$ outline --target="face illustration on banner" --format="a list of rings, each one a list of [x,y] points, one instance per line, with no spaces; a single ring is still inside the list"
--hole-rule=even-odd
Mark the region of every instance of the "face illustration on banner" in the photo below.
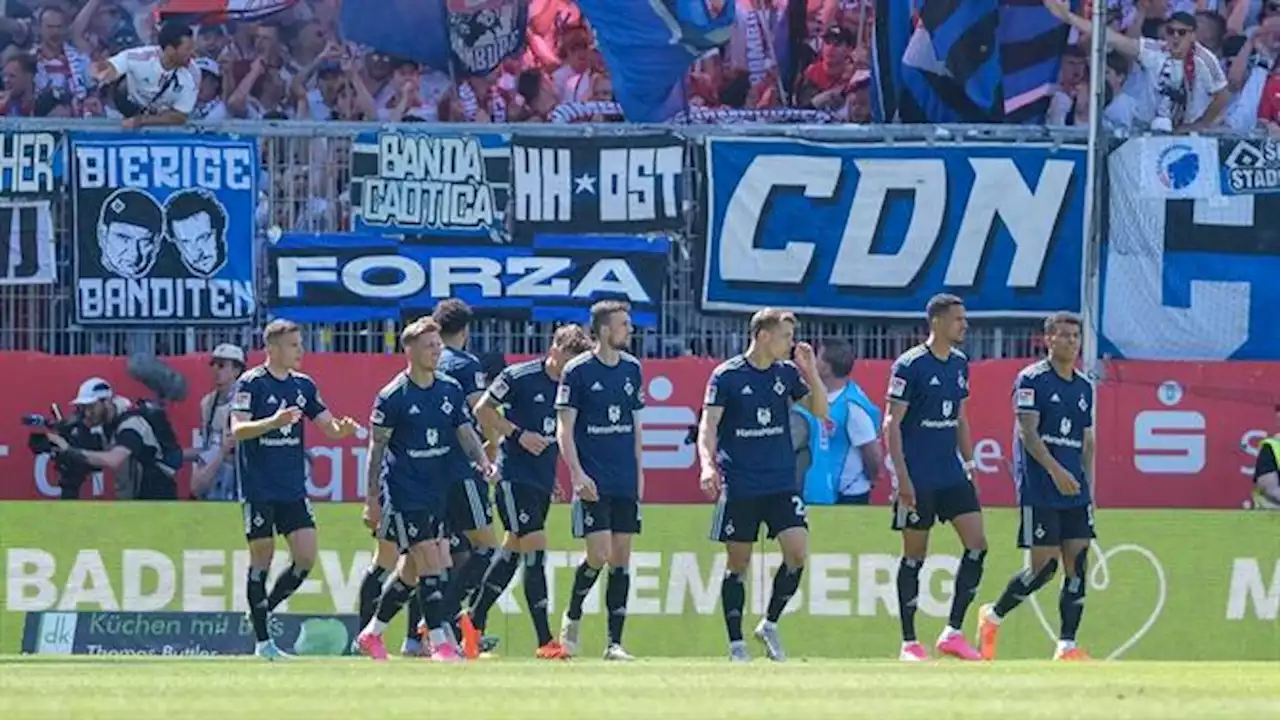
[[[451,48],[455,56],[468,71],[478,74],[487,74],[520,46],[524,36],[524,23],[520,18],[520,3],[509,0],[449,0],[448,4]]]
[[[161,246],[163,226],[163,211],[153,197],[144,191],[133,189],[121,189],[116,191],[103,203],[97,227],[97,236],[103,267],[120,276],[133,279],[145,277],[155,265]]]
[[[169,197],[164,206],[167,238],[177,249],[184,265],[193,275],[206,278],[211,277],[226,264],[228,253],[226,238],[228,213],[213,193],[206,190],[185,190]]]

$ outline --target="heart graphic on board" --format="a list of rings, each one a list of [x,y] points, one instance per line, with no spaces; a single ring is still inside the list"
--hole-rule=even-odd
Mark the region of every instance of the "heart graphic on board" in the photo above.
[[[1124,553],[1133,553],[1141,556],[1149,562],[1155,574],[1157,588],[1155,605],[1142,624],[1131,636],[1106,656],[1108,660],[1117,659],[1137,644],[1152,628],[1158,620],[1166,603],[1168,586],[1165,570],[1156,555],[1145,547],[1134,544],[1121,544],[1105,550],[1096,540],[1090,544],[1096,561],[1088,576],[1089,590],[1106,591],[1111,583],[1111,579],[1108,560]],[[1056,641],[1059,637],[1050,624],[1035,594],[1028,599],[1043,629],[1051,640]]]

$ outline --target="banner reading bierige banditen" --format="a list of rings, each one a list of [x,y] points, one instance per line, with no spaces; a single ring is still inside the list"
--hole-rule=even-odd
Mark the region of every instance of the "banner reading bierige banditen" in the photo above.
[[[85,325],[172,325],[240,323],[255,316],[253,247],[258,159],[255,140],[205,135],[194,137],[148,136],[133,134],[75,134],[72,139],[72,176],[76,233],[75,256],[76,321]]]

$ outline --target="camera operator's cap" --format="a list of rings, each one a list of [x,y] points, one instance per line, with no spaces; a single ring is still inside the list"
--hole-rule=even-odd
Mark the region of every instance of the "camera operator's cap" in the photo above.
[[[89,405],[100,401],[113,399],[114,395],[111,385],[103,379],[98,377],[86,379],[80,386],[76,397],[71,403],[75,405]]]
[[[243,367],[246,366],[246,356],[242,348],[234,344],[229,343],[225,343],[217,346],[214,350],[211,357],[211,361],[224,360],[237,363]]]

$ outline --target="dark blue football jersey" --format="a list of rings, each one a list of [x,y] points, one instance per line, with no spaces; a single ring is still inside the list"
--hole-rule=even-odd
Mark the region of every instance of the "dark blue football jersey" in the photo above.
[[[704,401],[705,406],[724,408],[718,428],[717,460],[725,481],[726,497],[733,499],[796,491],[796,458],[792,445],[790,422],[790,405],[808,395],[809,389],[797,368],[791,361],[775,362],[770,368],[762,370],[752,366],[742,354],[718,366],[709,378]]]
[[[907,404],[907,410],[900,424],[903,454],[911,481],[916,489],[936,489],[968,482],[958,451],[957,440],[961,404],[969,395],[969,370],[967,356],[953,348],[945,360],[938,359],[926,345],[920,345],[903,354],[893,363],[888,390],[888,401]]]
[[[433,383],[427,387],[419,386],[410,379],[407,372],[402,372],[378,393],[370,418],[371,425],[391,430],[392,434],[383,457],[381,472],[382,503],[384,507],[397,511],[427,511],[442,518],[449,487],[455,480],[456,456],[466,456],[457,438],[457,427],[474,422],[461,386],[447,375],[437,372]]]
[[[236,467],[242,500],[253,502],[283,502],[303,499],[307,496],[306,487],[305,427],[303,421],[239,443],[236,454]],[[271,417],[282,407],[295,407],[302,410],[306,418],[313,420],[327,410],[313,380],[305,374],[291,372],[283,379],[275,377],[263,365],[244,372],[232,392],[232,412],[247,413],[252,421]]]
[[[637,358],[621,352],[619,362],[612,366],[606,365],[593,353],[586,353],[570,360],[563,371],[556,398],[556,408],[576,408],[577,415],[573,431],[578,458],[585,473],[594,480],[601,495],[633,499],[637,497],[639,470],[635,451],[636,433],[640,432],[635,416],[644,406],[641,365]]]
[[[1081,494],[1074,496],[1063,495],[1057,488],[1047,470],[1029,454],[1014,424],[1014,477],[1020,505],[1029,506],[1064,508],[1087,506],[1091,501],[1091,493],[1083,462],[1084,431],[1094,425],[1094,389],[1092,383],[1080,373],[1073,371],[1071,379],[1065,379],[1056,372],[1048,360],[1042,360],[1023,369],[1016,379],[1013,391],[1013,403],[1015,415],[1030,413],[1038,415],[1037,429],[1050,454],[1081,484]]]
[[[555,401],[558,383],[547,374],[543,358],[515,364],[504,369],[488,388],[489,397],[505,408],[505,418],[524,431],[554,438],[556,427]],[[533,485],[550,494],[554,485],[559,448],[554,442],[538,455],[529,454],[515,439],[507,438],[502,441],[498,457],[498,464],[502,478],[512,483]]]
[[[467,398],[476,393],[483,392],[488,385],[484,371],[478,359],[467,351],[446,346],[442,351],[436,370],[447,375],[457,382]]]

